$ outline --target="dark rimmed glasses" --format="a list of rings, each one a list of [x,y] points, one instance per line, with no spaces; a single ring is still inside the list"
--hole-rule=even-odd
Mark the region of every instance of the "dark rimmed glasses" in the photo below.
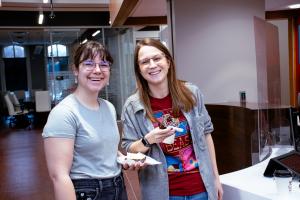
[[[93,71],[96,67],[98,65],[101,71],[106,72],[110,70],[110,64],[111,66],[110,62],[101,60],[100,62],[95,62],[91,60],[87,60],[82,62],[84,67],[87,71]]]

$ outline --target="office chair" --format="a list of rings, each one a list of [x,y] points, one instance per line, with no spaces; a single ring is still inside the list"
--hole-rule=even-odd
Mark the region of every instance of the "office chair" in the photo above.
[[[36,122],[35,125],[39,126],[43,126],[46,122],[48,115],[51,109],[51,101],[50,94],[48,90],[44,91],[35,91],[35,115],[36,113],[35,122]]]
[[[292,137],[291,135],[293,145],[295,148],[295,150],[299,152],[300,150],[300,119],[300,114],[298,110],[299,109],[293,108],[290,109],[291,125],[291,131]]]
[[[35,94],[35,111],[38,112],[47,112],[51,110],[51,104],[50,95],[48,90],[44,91],[36,91]]]
[[[4,95],[4,98],[8,112],[8,116],[7,118],[9,122],[9,126],[10,128],[14,126],[12,125],[16,125],[16,127],[23,127],[27,128],[27,127],[31,128],[31,122],[28,117],[28,115],[27,117],[28,111],[16,110],[10,98],[8,93]]]
[[[16,112],[23,111],[23,107],[20,103],[15,93],[14,92],[10,92],[9,96]]]

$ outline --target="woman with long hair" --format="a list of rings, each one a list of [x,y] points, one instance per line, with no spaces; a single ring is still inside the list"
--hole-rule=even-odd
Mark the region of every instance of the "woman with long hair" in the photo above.
[[[124,105],[122,114],[123,130],[122,146],[129,152],[141,152],[163,163],[160,165],[142,167],[139,172],[139,178],[143,200],[179,200],[183,199],[212,200],[221,200],[223,192],[220,181],[216,162],[214,145],[211,135],[213,128],[212,122],[204,105],[203,96],[198,87],[190,83],[183,81],[177,79],[174,60],[166,47],[160,42],[156,40],[147,38],[138,43],[135,50],[134,61],[134,67],[137,84],[137,89],[136,93],[129,97]],[[171,137],[175,137],[173,142]]]

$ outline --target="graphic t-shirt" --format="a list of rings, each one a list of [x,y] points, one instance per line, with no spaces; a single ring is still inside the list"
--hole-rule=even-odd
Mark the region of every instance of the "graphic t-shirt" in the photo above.
[[[161,99],[150,97],[150,101],[152,110],[156,119],[162,124],[175,126],[183,129],[183,132],[175,132],[175,140],[173,144],[159,143],[165,155],[167,163],[168,174],[169,180],[169,190],[170,196],[186,196],[195,194],[206,191],[203,181],[199,172],[199,167],[197,162],[192,144],[192,140],[189,126],[185,117],[181,111],[178,117],[174,117],[172,110],[172,100],[170,94],[166,97]],[[154,122],[154,127],[156,127],[160,124]]]

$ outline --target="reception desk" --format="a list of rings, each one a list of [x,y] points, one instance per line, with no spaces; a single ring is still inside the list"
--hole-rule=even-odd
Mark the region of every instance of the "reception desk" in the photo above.
[[[282,194],[278,193],[275,180],[271,178],[264,177],[263,174],[268,164],[270,158],[278,156],[286,153],[292,150],[292,147],[283,147],[279,148],[272,148],[272,152],[269,158],[259,163],[247,168],[233,172],[221,175],[220,177],[224,192],[223,200],[300,200],[300,193],[299,182],[293,180],[292,187],[292,191],[288,193],[288,188],[286,184],[287,194]]]
[[[212,135],[214,141],[218,166],[220,174],[228,173],[249,167],[267,158],[271,152],[269,147],[277,143],[283,144],[285,139],[287,144],[289,142],[291,130],[290,129],[290,106],[252,103],[226,102],[225,103],[213,104],[206,104],[206,107],[212,120],[214,127],[214,131]]]

